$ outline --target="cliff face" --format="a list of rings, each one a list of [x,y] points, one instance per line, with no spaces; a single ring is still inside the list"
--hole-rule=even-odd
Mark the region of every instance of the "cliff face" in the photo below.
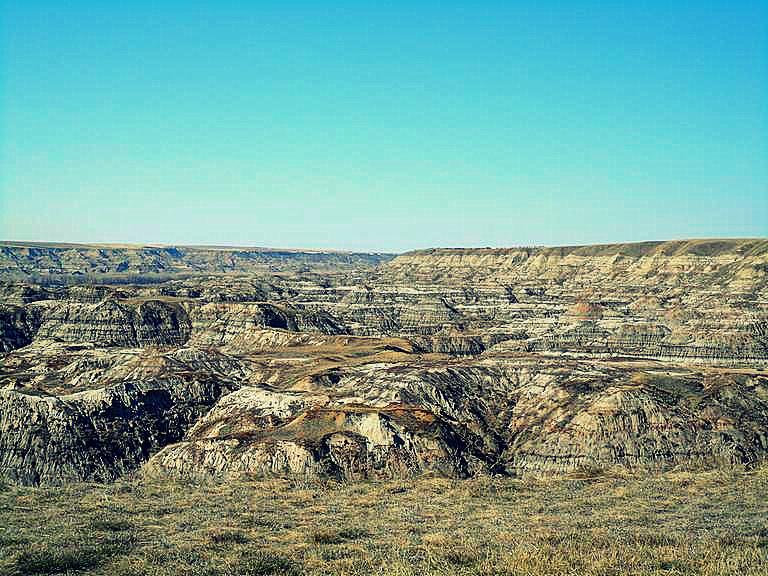
[[[177,276],[152,284],[41,285],[15,279],[0,284],[0,477],[23,483],[112,478],[138,468],[176,475],[291,474],[349,479],[406,476],[431,471],[460,478],[482,473],[520,474],[618,466],[652,468],[752,463],[768,455],[768,240],[649,243],[590,247],[419,251],[402,255],[375,269],[346,260],[333,270],[297,270],[292,260],[274,272]],[[191,262],[189,252],[154,255]]]
[[[510,344],[528,351],[606,355],[624,355],[709,362],[748,362],[768,359],[764,336],[768,313],[768,240],[711,240],[578,247],[511,249],[439,249],[418,251],[401,255],[381,268],[381,279],[421,294],[442,292],[442,301],[420,306],[423,318],[449,311],[469,330],[528,335]],[[464,286],[464,294],[455,289]]]
[[[159,447],[181,439],[189,426],[207,410],[227,389],[224,383],[213,381],[186,381],[174,379],[122,383],[102,389],[56,397],[0,390],[0,470],[4,478],[24,484],[51,483],[81,480],[108,481],[137,468]]]
[[[96,304],[90,304],[62,302],[47,302],[29,307],[40,317],[36,338],[72,343],[91,343],[101,346],[114,346],[181,345],[188,339],[191,329],[189,318],[182,307],[159,301],[146,301],[134,306],[108,299]]]
[[[626,288],[708,286],[747,291],[766,290],[768,269],[768,239],[750,240],[700,240],[547,248],[507,249],[438,249],[414,251],[399,256],[384,266],[385,274],[391,279],[450,284],[461,282],[504,284],[523,282],[599,288],[593,284],[595,280],[617,283]]]

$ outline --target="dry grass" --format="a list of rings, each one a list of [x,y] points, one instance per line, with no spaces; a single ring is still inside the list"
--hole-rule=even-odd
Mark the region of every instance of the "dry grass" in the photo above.
[[[208,575],[430,575],[477,574],[488,575],[761,574],[768,574],[768,468],[755,471],[682,472],[632,477],[620,474],[577,478],[512,480],[484,478],[462,481],[428,477],[406,481],[340,484],[289,480],[247,480],[196,483],[148,478],[121,481],[111,485],[76,484],[58,488],[3,488],[0,494],[0,574]]]

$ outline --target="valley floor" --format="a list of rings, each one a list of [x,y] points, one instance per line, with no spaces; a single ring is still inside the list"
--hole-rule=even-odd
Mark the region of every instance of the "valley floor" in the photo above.
[[[190,482],[145,477],[109,484],[72,484],[62,487],[2,487],[0,493],[0,575],[92,574],[129,575],[360,575],[475,574],[492,575],[575,574],[768,574],[768,466],[752,471],[677,472],[631,476],[625,472],[565,478],[451,480],[433,477],[385,482],[304,482],[293,479]]]

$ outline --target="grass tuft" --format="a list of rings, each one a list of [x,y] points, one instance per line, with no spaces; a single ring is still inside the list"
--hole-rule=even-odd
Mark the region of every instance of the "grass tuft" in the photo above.
[[[455,566],[466,567],[472,566],[480,562],[481,558],[480,554],[478,550],[459,545],[444,551],[443,558],[450,564]]]
[[[315,531],[312,535],[312,541],[318,544],[338,544],[349,541],[362,539],[371,536],[367,530],[358,528],[345,528],[340,530],[332,529],[326,529]]]
[[[248,536],[243,532],[236,530],[216,530],[210,534],[210,538],[211,542],[218,545],[237,544],[245,544],[249,542]]]
[[[235,565],[234,569],[229,576],[298,576],[302,574],[301,565],[293,560],[279,553],[267,550],[258,550],[244,557]]]
[[[102,519],[92,521],[90,525],[91,529],[93,530],[105,532],[123,532],[132,530],[133,526],[131,523],[126,520],[120,519]]]
[[[23,552],[16,558],[16,565],[18,573],[31,576],[38,575],[51,575],[88,570],[94,568],[110,557],[110,553],[98,547],[54,548],[31,549]]]

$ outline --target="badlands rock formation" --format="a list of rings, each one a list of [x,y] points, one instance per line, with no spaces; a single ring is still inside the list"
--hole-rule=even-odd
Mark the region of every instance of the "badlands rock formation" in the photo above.
[[[113,274],[115,279],[119,279],[121,274],[125,276],[164,273],[258,272],[309,269],[367,268],[391,258],[389,254],[288,250],[278,250],[266,248],[250,248],[195,246],[174,247],[168,246],[98,245],[15,242],[0,242],[0,274],[8,276],[21,276],[30,274],[63,275]]]
[[[228,260],[215,250],[192,248],[49,247],[38,254],[7,246],[0,261],[9,271],[0,287],[0,477],[16,482],[33,483],[112,479],[131,471],[192,476],[229,474],[328,476],[344,479],[398,477],[431,471],[455,477],[483,474],[563,473],[609,467],[652,468],[754,464],[768,453],[768,240],[713,240],[554,248],[425,250],[395,257],[325,254],[319,264],[262,250],[240,250]],[[171,262],[164,277],[113,276],[131,269],[140,272],[150,257]],[[127,257],[128,268],[118,273],[112,264]]]

